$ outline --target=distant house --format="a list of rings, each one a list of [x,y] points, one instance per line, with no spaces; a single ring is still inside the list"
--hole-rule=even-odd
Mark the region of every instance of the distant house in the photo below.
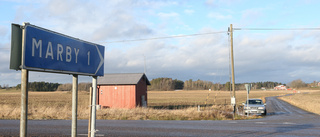
[[[274,90],[286,90],[287,89],[286,86],[282,85],[277,85],[279,86],[274,87]]]
[[[99,77],[97,83],[98,101],[97,101],[99,105],[103,108],[134,108],[140,106],[146,107],[147,105],[147,85],[151,85],[149,81],[144,73],[124,73],[122,74],[106,74],[102,77]]]

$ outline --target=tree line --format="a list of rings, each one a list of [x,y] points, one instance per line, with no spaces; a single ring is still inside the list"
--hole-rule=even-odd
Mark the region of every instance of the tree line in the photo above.
[[[182,90],[208,90],[206,89],[220,90],[224,88],[224,85],[219,83],[215,83],[208,81],[198,80],[194,81],[191,79],[184,81],[179,80],[170,78],[155,78],[157,79],[152,79],[150,82],[151,85],[148,86],[148,90],[155,91],[163,91]]]
[[[153,91],[162,91],[185,90],[209,90],[207,89],[215,90],[219,90],[228,91],[232,90],[232,87],[229,81],[223,84],[219,83],[214,83],[210,81],[198,80],[194,81],[191,79],[184,81],[179,80],[170,78],[155,78],[157,79],[152,79],[150,82],[151,85],[148,86],[148,90]],[[72,84],[70,83],[62,84],[56,83],[42,82],[29,82],[28,85],[28,90],[31,91],[71,91],[72,89]],[[248,84],[252,84],[252,89],[272,89],[277,86],[280,85],[286,85],[286,84],[279,82],[265,81],[267,82],[253,82]],[[293,88],[318,87],[316,82],[308,84],[307,84],[300,79],[296,79],[298,80],[293,80],[292,82],[288,83],[289,88]],[[91,86],[92,86],[92,83],[79,83],[78,86],[78,90],[81,91],[89,91]],[[235,90],[245,90],[244,84],[247,84],[245,83],[236,83],[235,86]],[[16,89],[20,89],[21,88],[21,84],[16,85]],[[6,86],[0,86],[1,88],[8,87]]]
[[[28,90],[31,91],[72,91],[72,84],[70,83],[63,84],[55,83],[45,82],[41,81],[43,82],[29,82],[28,85]],[[79,83],[78,86],[78,90],[81,91],[89,91],[92,84],[90,83]],[[16,89],[21,89],[21,84],[18,84],[16,87]]]
[[[150,81],[151,86],[148,86],[148,90],[154,90],[163,91],[167,91],[174,90],[183,89],[183,86],[184,82],[180,80],[174,79],[174,80],[171,78],[156,78],[158,79],[154,79]]]
[[[6,89],[10,88],[8,84],[3,84],[3,86],[0,85],[0,89]]]
[[[222,90],[227,91],[232,90],[232,87],[229,81],[223,84],[219,83],[214,83],[210,81],[199,80],[199,79],[195,81],[191,79],[184,81],[184,82],[180,80],[169,78],[155,78],[157,79],[153,79],[149,82],[152,84],[148,86],[148,90],[155,91],[163,91],[182,90],[209,90],[207,89],[216,90]],[[268,89],[272,89],[276,86],[281,85],[286,85],[286,84],[279,82],[265,81],[267,82],[252,82],[252,89],[259,89],[263,88]],[[235,90],[245,90],[244,84],[247,84],[245,83],[236,83],[235,86]]]
[[[28,85],[28,90],[33,91],[56,91],[56,90],[60,84],[58,83],[51,83],[45,82],[41,81],[43,82],[29,82]],[[21,84],[19,84],[15,87],[18,89],[21,89]]]
[[[267,82],[255,82],[249,83],[247,84],[252,84],[252,89],[263,89],[261,88],[268,89],[272,89],[277,86],[280,85],[286,85],[286,84],[279,82],[265,81]],[[245,90],[244,84],[246,84],[244,83],[242,84],[237,84],[238,86],[239,87],[235,89],[241,90]]]

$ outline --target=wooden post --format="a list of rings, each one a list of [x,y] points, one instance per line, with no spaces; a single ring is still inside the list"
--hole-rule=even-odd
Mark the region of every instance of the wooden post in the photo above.
[[[76,137],[77,135],[77,112],[78,96],[78,75],[73,75],[73,79],[72,92],[72,131],[71,135],[72,137]]]
[[[91,127],[91,120],[92,106],[92,87],[90,87],[90,91],[89,102],[89,115],[88,130],[88,137],[92,136],[90,135]]]
[[[27,126],[28,118],[27,120],[28,106],[28,71],[29,70],[25,69],[25,57],[25,28],[29,23],[24,22],[23,24],[22,37],[22,49],[21,64],[22,68],[21,69],[21,108],[20,125],[20,137],[27,137]]]
[[[27,120],[28,106],[28,70],[24,69],[22,69],[21,78],[21,109],[20,126],[20,137],[27,137],[27,124],[28,118]]]
[[[92,83],[92,89],[93,87],[92,94],[92,107],[93,105],[92,109],[91,122],[91,129],[90,131],[91,137],[95,137],[95,133],[96,131],[95,127],[96,119],[96,96],[98,92],[97,91],[97,76],[93,76]]]

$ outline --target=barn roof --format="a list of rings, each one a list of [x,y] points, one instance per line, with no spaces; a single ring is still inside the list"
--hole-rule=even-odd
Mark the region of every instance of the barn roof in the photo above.
[[[104,76],[98,78],[97,83],[99,85],[115,85],[113,84],[122,85],[132,84],[134,85],[138,84],[138,83],[142,78],[146,79],[147,85],[151,85],[148,79],[144,73],[119,73],[117,74],[104,74]]]

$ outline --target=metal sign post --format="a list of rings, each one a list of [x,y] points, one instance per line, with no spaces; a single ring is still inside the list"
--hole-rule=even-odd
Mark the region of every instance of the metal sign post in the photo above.
[[[72,131],[71,135],[72,137],[76,137],[77,135],[77,112],[78,96],[78,75],[73,75],[72,93]]]
[[[245,87],[247,91],[247,109],[249,106],[249,93],[251,89],[251,84],[245,84]],[[249,115],[249,113],[247,113],[247,118]],[[249,109],[248,108],[248,110],[249,110]]]
[[[93,87],[92,96],[93,94],[92,99],[92,105],[91,110],[92,108],[91,114],[92,112],[91,117],[91,132],[90,130],[91,137],[95,137],[95,133],[96,131],[95,127],[97,126],[95,126],[96,120],[96,103],[97,87],[97,78],[95,75],[92,80],[92,89]]]
[[[28,105],[28,70],[24,69],[22,69],[21,78],[21,109],[20,126],[20,137],[26,137],[27,135],[27,121]]]
[[[23,68],[20,70],[22,71],[21,74],[21,109],[20,126],[20,137],[27,137],[27,124],[28,118],[27,120],[28,106],[28,70]],[[21,64],[24,65],[24,59],[25,43],[24,45],[25,39],[25,30],[23,29],[24,30],[20,31],[22,34],[21,47],[20,47],[22,51],[22,55],[18,57],[21,57]],[[24,27],[29,24],[24,22],[22,27]],[[20,43],[19,41],[18,43]]]
[[[91,129],[91,124],[92,126],[91,121],[91,117],[92,113],[91,115],[92,111],[92,87],[90,87],[89,103],[89,116],[88,120],[89,118],[88,127],[88,137],[92,136],[91,135],[90,133]]]

